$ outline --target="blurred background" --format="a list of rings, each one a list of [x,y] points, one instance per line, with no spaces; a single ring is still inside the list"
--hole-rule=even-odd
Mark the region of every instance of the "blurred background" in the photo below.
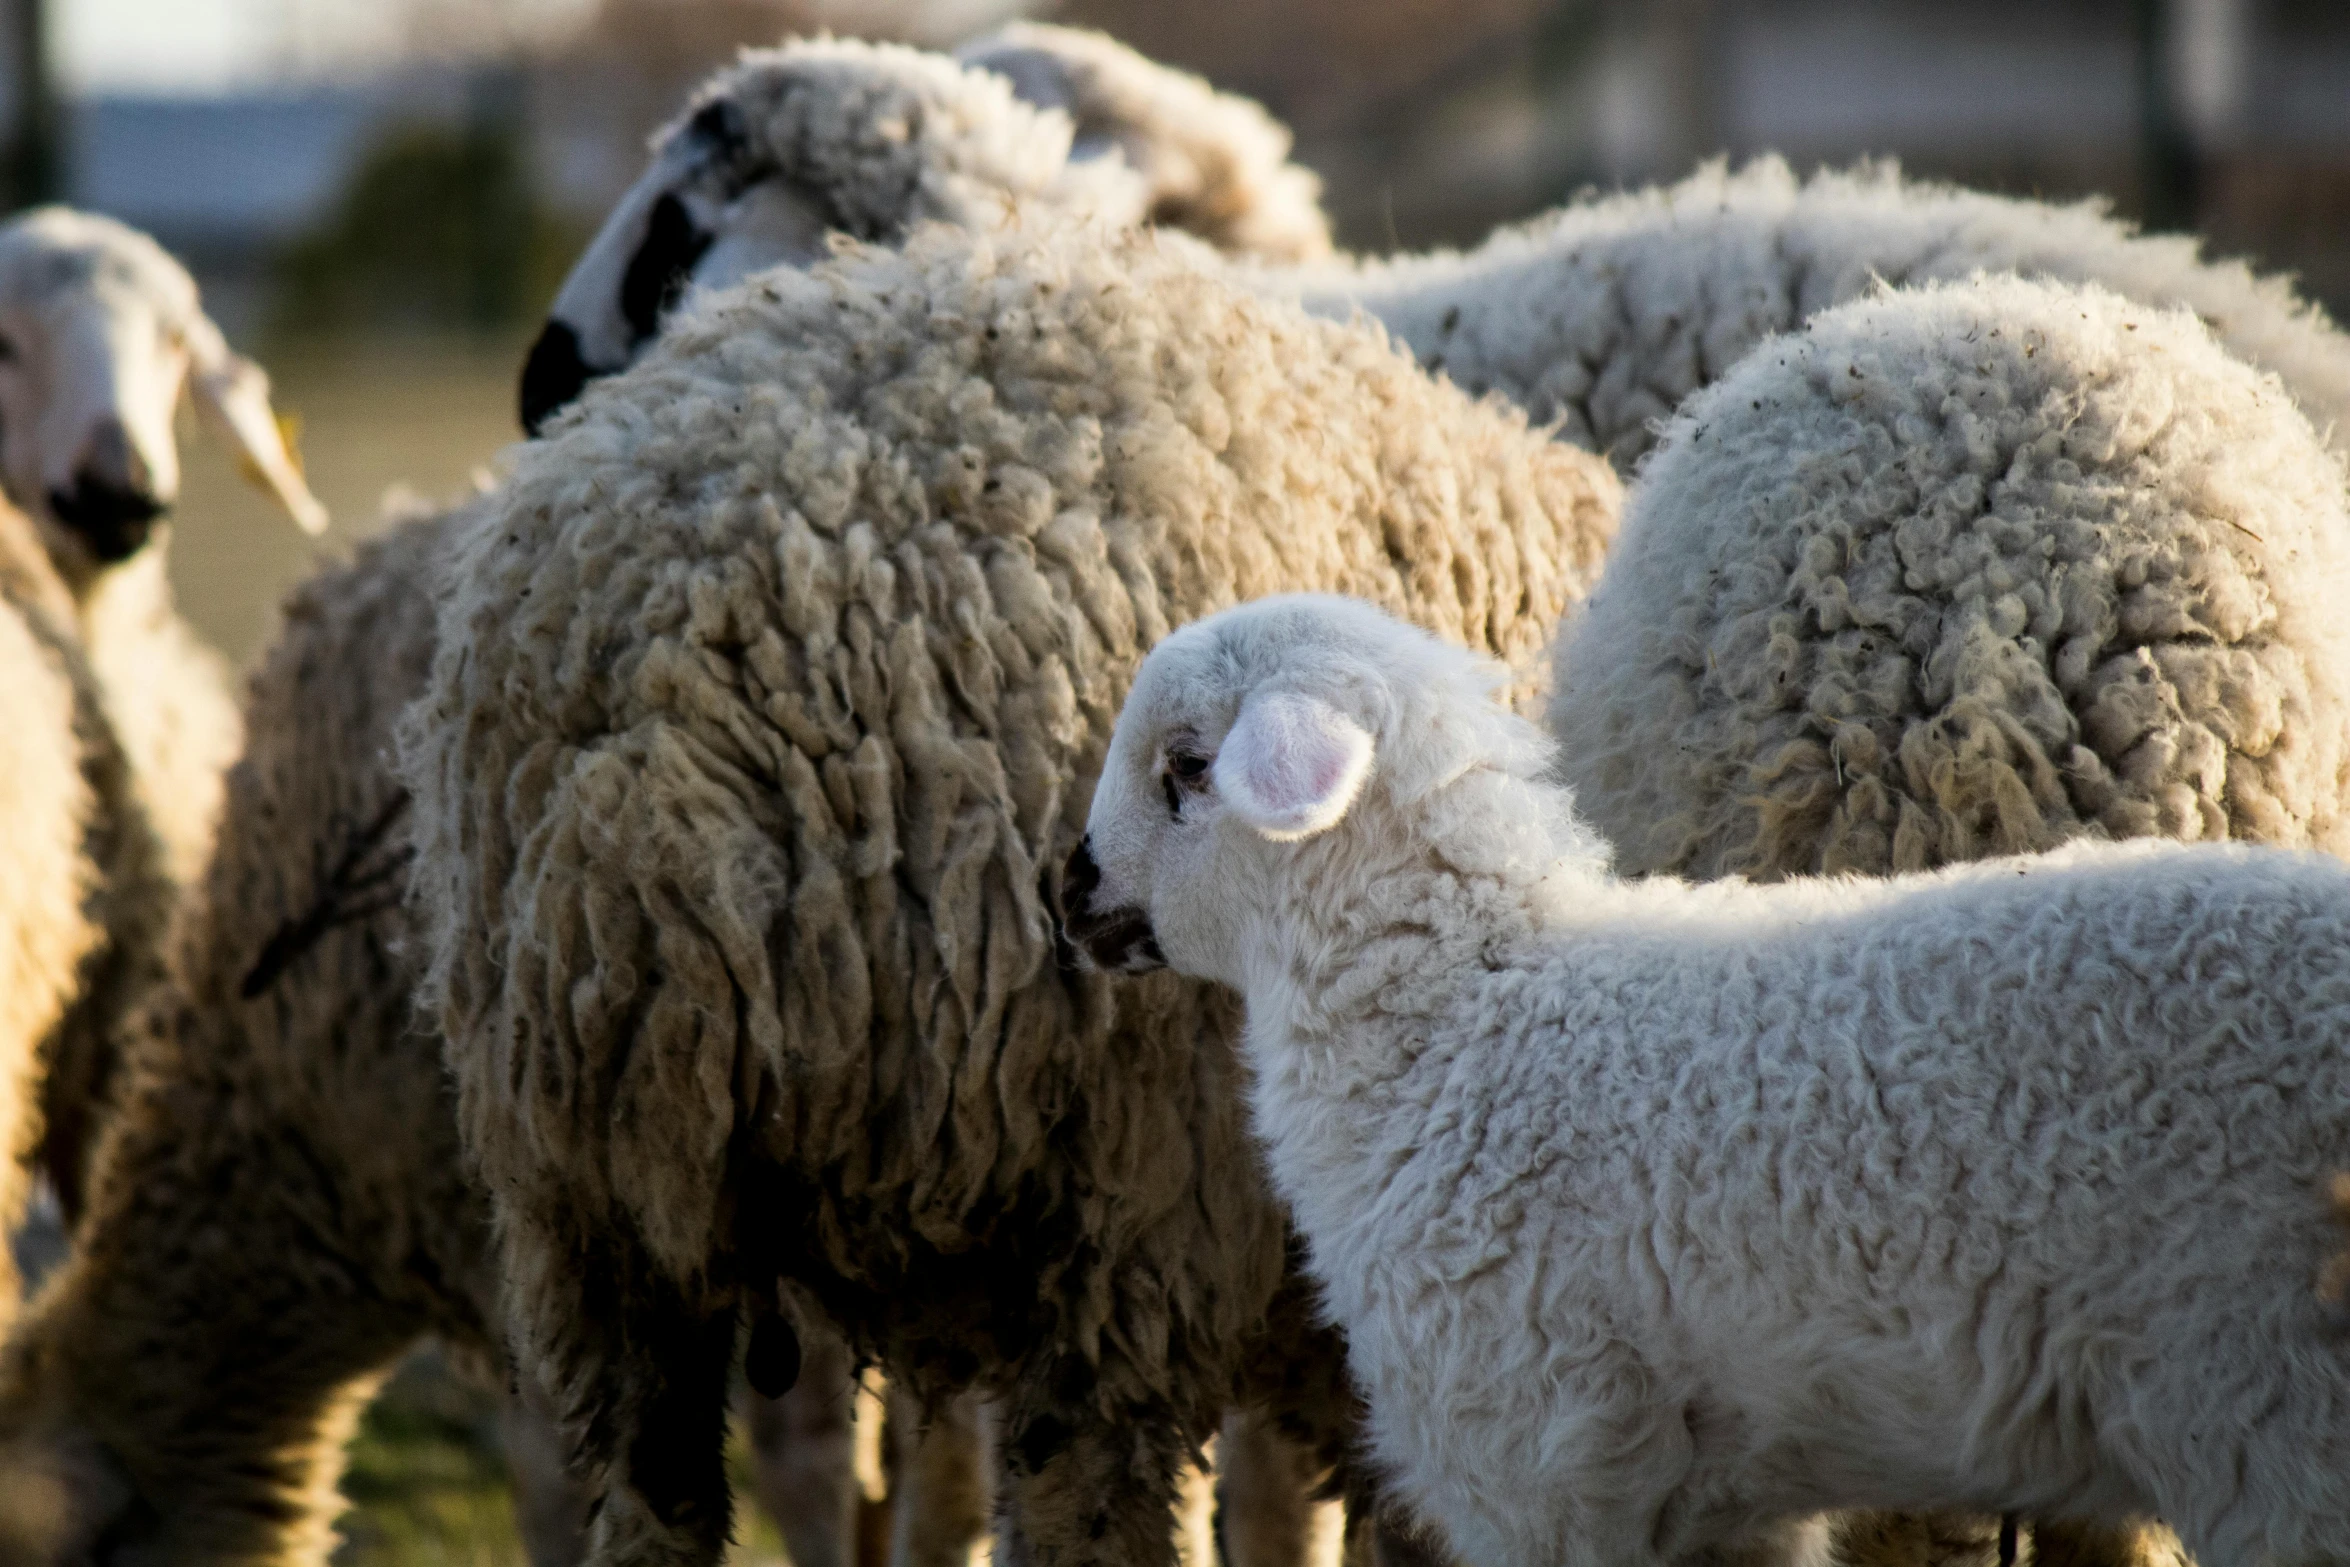
[[[742,45],[820,29],[946,46],[1022,11],[1108,30],[1154,56],[1259,98],[1297,131],[1299,159],[1321,172],[1343,243],[1368,252],[1465,241],[1590,189],[1674,178],[1708,155],[1781,151],[1800,167],[1893,155],[1912,173],[2051,198],[2098,194],[2153,228],[2198,231],[2214,251],[2294,273],[2338,314],[2350,312],[2350,0],[1039,0],[0,0],[0,167],[13,207],[62,198],[144,227],[191,265],[233,341],[265,362],[303,427],[313,484],[338,519],[324,547],[341,552],[372,525],[388,485],[446,497],[515,438],[514,385],[522,350],[578,245],[641,165],[643,143],[694,81]],[[429,1355],[406,1370],[371,1416],[352,1471],[349,1561],[381,1567],[517,1561],[487,1409],[434,1370]],[[259,651],[278,601],[318,549],[276,518],[219,453],[193,438],[173,564],[184,609],[236,660]],[[752,1537],[745,1559],[774,1555],[773,1538]]]
[[[1579,191],[1678,176],[1704,156],[1780,150],[1801,167],[1890,154],[1912,172],[2049,197],[2101,193],[2152,227],[2201,231],[2217,251],[2293,272],[2339,312],[2350,300],[2350,3],[2340,0],[1232,0],[0,0],[0,112],[13,205],[57,196],[145,227],[191,264],[231,338],[263,357],[305,425],[315,484],[345,533],[368,526],[389,483],[445,495],[515,433],[509,409],[519,351],[580,240],[640,167],[644,140],[695,80],[741,45],[819,29],[947,45],[1023,10],[1109,30],[1148,53],[1258,97],[1297,130],[1299,158],[1321,172],[1343,242],[1366,251],[1465,241]],[[176,559],[194,620],[240,660],[255,652],[306,552],[265,524],[223,460],[197,451]]]

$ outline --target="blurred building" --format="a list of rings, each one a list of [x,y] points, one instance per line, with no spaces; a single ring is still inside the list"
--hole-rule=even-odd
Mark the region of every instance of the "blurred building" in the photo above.
[[[2320,295],[2350,305],[2350,2],[2335,0],[1636,0],[1060,0],[1056,18],[1105,28],[1154,55],[1261,98],[1297,129],[1299,157],[1321,170],[1345,241],[1369,249],[1472,239],[1496,221],[1540,210],[1582,189],[1673,177],[1707,154],[1781,151],[1802,166],[1889,154],[1917,173],[2052,197],[2107,192],[2125,212],[2201,229],[2222,249],[2302,272]],[[461,126],[480,111],[479,72],[440,63],[354,84],[196,100],[104,96],[72,105],[63,123],[67,193],[147,227],[192,257],[215,290],[257,301],[269,275],[262,259],[321,222],[384,138],[419,125]],[[933,40],[994,20],[1007,0],[599,0],[581,31],[533,50],[505,79],[536,186],[551,207],[590,221],[641,167],[644,138],[735,46],[820,27]],[[6,55],[8,8],[26,0],[0,0],[0,56]]]

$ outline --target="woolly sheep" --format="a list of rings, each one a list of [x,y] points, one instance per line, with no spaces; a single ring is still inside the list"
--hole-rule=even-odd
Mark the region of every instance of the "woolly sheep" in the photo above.
[[[399,905],[399,803],[384,750],[394,714],[421,685],[431,652],[431,604],[421,585],[449,520],[408,523],[298,590],[248,693],[249,742],[229,776],[218,849],[174,942],[170,984],[156,993],[145,1036],[125,1053],[127,1081],[105,1134],[76,1246],[0,1354],[0,1490],[29,1493],[48,1477],[50,1537],[7,1560],[74,1562],[99,1539],[157,1560],[314,1565],[331,1546],[343,1447],[360,1407],[403,1348],[428,1332],[494,1365],[495,1272],[483,1197],[468,1183],[435,1041],[414,1026],[409,921]]]
[[[1683,408],[1647,467],[1601,585],[1561,632],[1549,718],[1581,811],[1616,847],[1622,870],[1700,876],[1911,870],[2090,835],[2229,838],[2350,851],[2344,792],[2350,757],[2350,529],[2343,470],[2277,382],[2229,357],[2189,313],[2148,308],[2105,291],[1990,278],[1855,301],[1770,344]]]
[[[466,1175],[438,1038],[413,1015],[419,944],[403,910],[405,795],[390,770],[393,718],[421,687],[433,644],[428,580],[458,522],[454,513],[416,513],[297,590],[247,693],[248,746],[227,779],[227,804],[207,877],[173,943],[170,973],[128,1055],[136,1083],[115,1117],[66,1269],[0,1355],[0,1492],[41,1499],[33,1522],[0,1516],[0,1562],[72,1562],[94,1540],[245,1564],[318,1564],[329,1547],[349,1424],[383,1375],[416,1339],[436,1333],[478,1374],[503,1367],[486,1199]],[[576,1561],[585,1499],[567,1479],[548,1419],[525,1383],[503,1419],[522,1535],[538,1567]],[[799,1425],[753,1443],[759,1458],[818,1471],[843,1443],[805,1417],[843,1402],[851,1368],[828,1334],[813,1333],[798,1398],[754,1407]],[[761,1488],[797,1564],[849,1562],[843,1476],[796,1471]],[[0,751],[0,790],[21,827],[72,808],[31,787],[32,750]],[[70,971],[22,944],[0,926],[0,961],[29,976]],[[63,910],[75,909],[81,883],[39,860],[46,838],[28,838],[22,874],[62,884]],[[900,1537],[917,1551],[939,1530],[966,1539],[974,1523],[908,1518]],[[908,1487],[907,1505],[940,1502],[937,1483]],[[30,984],[5,993],[12,1006],[33,1004]],[[0,683],[0,704],[36,689]]]
[[[1619,880],[1566,790],[1543,780],[1551,743],[1489,696],[1505,673],[1356,602],[1296,597],[1240,608],[1170,636],[1145,660],[1119,721],[1065,889],[1068,928],[1101,965],[1217,978],[1244,998],[1253,1119],[1369,1401],[1373,1451],[1468,1563],[1641,1563],[1769,1542],[1785,1560],[1813,1557],[1822,1507],[1991,1508],[2115,1521],[2158,1512],[2207,1563],[2326,1560],[2350,1523],[2350,1368],[2315,1284],[2339,1233],[2326,1193],[2350,1148],[2350,870],[2328,857],[2243,847],[2086,846],[1910,877],[1751,884]]]
[[[772,1311],[780,1276],[924,1398],[977,1383],[1000,1398],[1005,1560],[1167,1562],[1173,1469],[1219,1415],[1283,1272],[1283,1220],[1246,1150],[1222,1009],[1209,994],[1167,983],[1123,1004],[1059,963],[1045,870],[1067,848],[1126,673],[1169,624],[1259,590],[1310,585],[1363,592],[1522,663],[1597,561],[1616,495],[1606,467],[1428,379],[1375,338],[1231,291],[1181,239],[1021,224],[989,237],[927,229],[902,254],[857,246],[813,274],[775,271],[691,307],[647,357],[521,452],[506,490],[452,545],[431,685],[403,723],[401,769],[416,797],[417,889],[432,940],[427,1006],[449,1040],[466,1143],[495,1197],[518,1353],[555,1395],[601,1489],[591,1560],[713,1562],[728,1526],[716,1425],[741,1302]],[[1321,1430],[1352,1414],[1342,1386],[1324,1383]],[[1331,1349],[1311,1333],[1285,1364]]]
[[[99,692],[73,630],[73,605],[26,517],[0,506],[0,669],[0,718],[10,742],[0,748],[0,817],[10,824],[9,880],[0,904],[0,1126],[10,1141],[0,1152],[0,1235],[10,1234],[23,1214],[40,1117],[42,1044],[55,1036],[75,996],[77,975],[107,939],[99,859],[107,844],[93,764],[118,798],[125,784],[118,752],[108,745]],[[0,1321],[14,1309],[20,1288],[13,1251],[0,1245]]]
[[[41,775],[70,746],[90,796],[64,817],[32,808],[12,819],[15,851],[32,867],[63,851],[74,856],[83,907],[66,916],[44,871],[30,870],[6,892],[21,943],[75,958],[25,990],[17,1029],[0,1036],[0,1078],[41,1084],[37,1095],[0,1095],[9,1160],[40,1154],[69,1209],[77,1198],[90,1118],[107,1076],[109,1028],[149,980],[177,887],[199,867],[219,799],[217,772],[235,747],[235,722],[218,661],[171,611],[159,521],[176,498],[178,474],[171,419],[184,390],[228,433],[287,509],[308,527],[323,519],[283,446],[260,370],[234,354],[202,311],[188,274],[147,237],[107,219],[50,206],[0,225],[0,485],[6,492],[9,563],[0,578],[12,640],[30,636],[44,652],[8,666],[25,687],[6,700],[21,713],[58,712],[60,671],[72,689],[69,726],[10,730],[11,767]],[[14,1167],[0,1177],[0,1234],[21,1217],[24,1180]],[[0,1321],[14,1308],[13,1278],[0,1286]],[[69,836],[35,844],[46,823]],[[63,983],[64,1011],[48,998]]]
[[[1320,205],[1320,178],[1288,160],[1292,133],[1255,101],[1218,90],[1195,75],[1160,65],[1102,32],[1019,21],[960,47],[956,59],[1010,79],[1022,100],[1067,112],[1075,126],[1074,157],[1117,154],[1140,173],[1149,191],[1149,221],[1196,234],[1224,252],[1279,263],[1317,262],[1333,252],[1329,222]]]
[[[1237,280],[1337,317],[1360,310],[1380,320],[1421,362],[1475,393],[1501,393],[1568,438],[1629,468],[1653,442],[1652,426],[1767,337],[1883,282],[1956,281],[1983,269],[2103,284],[2140,303],[2195,309],[2240,358],[2276,373],[2331,441],[2350,440],[2350,346],[2319,308],[2239,262],[2204,262],[2192,237],[2139,235],[2096,201],[2057,205],[1904,180],[1890,161],[1798,179],[1781,158],[1762,157],[1735,171],[1718,162],[1673,185],[1576,203],[1495,235],[1472,251],[1312,262],[1326,244],[1245,239],[1200,213],[1229,208],[1252,214],[1252,228],[1307,235],[1320,226],[1307,171],[1281,163],[1286,134],[1262,111],[1095,34],[1020,23],[963,51],[1040,107],[1077,115],[1080,153],[1113,139],[1145,175],[1151,208],[1238,253],[1262,253],[1272,264],[1235,266]],[[687,282],[725,281],[820,249],[806,221],[780,236],[764,215],[793,196],[771,166],[726,162],[725,199],[699,198],[690,214],[668,192],[693,190],[708,156],[677,132],[564,288],[535,357],[541,390],[524,398],[541,416],[568,401],[588,378],[625,364],[649,335],[659,307]],[[1200,203],[1185,203],[1186,170],[1223,165],[1236,173]],[[651,221],[666,196],[668,220]]]
[[[1475,393],[1500,392],[1573,442],[1604,453],[1627,471],[1654,441],[1653,425],[1744,357],[1756,344],[1876,285],[1963,279],[1979,271],[2007,271],[2050,280],[2099,283],[2140,304],[2190,308],[2211,323],[2230,352],[2278,375],[2306,412],[2337,443],[2350,440],[2350,341],[2283,279],[2257,277],[2242,263],[2201,261],[2192,237],[2138,235],[2097,201],[2060,205],[1904,180],[1891,162],[1797,178],[1778,157],[1763,157],[1734,172],[1718,161],[1674,185],[1579,202],[1497,234],[1473,250],[1255,273],[1254,285],[1298,295],[1315,311],[1342,316],[1359,309],[1379,319],[1425,365]]]
[[[1256,170],[1250,159],[1285,146],[1272,122],[1174,75],[1169,105],[1215,109],[1222,134],[1204,138],[1196,125],[1182,162],[1158,159],[1149,191],[1120,158],[1073,158],[1069,117],[1022,103],[999,75],[910,48],[824,39],[753,51],[702,86],[679,118],[656,137],[650,167],[616,207],[565,282],[525,366],[521,390],[523,424],[535,434],[593,378],[625,366],[651,343],[664,316],[690,288],[720,287],[769,264],[805,267],[826,255],[829,232],[894,243],[921,221],[992,227],[1022,201],[1132,225],[1155,205],[1233,222],[1231,181],[1260,177],[1293,201],[1313,194],[1291,174]],[[759,1476],[792,1479],[803,1456],[821,1466],[827,1455],[778,1451],[759,1443]],[[970,1515],[950,1498],[934,1506],[917,1490],[901,1498],[928,1528],[938,1517]],[[1219,146],[1230,150],[1219,193],[1193,189]],[[944,1468],[948,1455],[937,1451],[907,1470],[924,1477]],[[786,1422],[760,1417],[755,1432],[782,1435]],[[842,1460],[836,1427],[831,1460]]]
[[[651,165],[614,208],[562,285],[527,360],[520,388],[522,424],[534,434],[592,379],[624,368],[656,338],[663,315],[692,287],[721,287],[767,265],[809,265],[825,256],[831,232],[892,244],[922,221],[989,228],[1024,201],[1089,214],[1118,225],[1141,220],[1147,197],[1141,180],[1118,159],[1072,160],[1069,118],[1022,103],[1003,78],[915,48],[826,38],[749,51],[698,89],[682,114],[653,138]]]

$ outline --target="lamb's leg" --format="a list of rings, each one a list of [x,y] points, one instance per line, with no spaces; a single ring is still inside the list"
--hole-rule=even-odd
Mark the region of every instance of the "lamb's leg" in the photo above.
[[[535,1387],[527,1382],[506,1397],[500,1412],[500,1434],[512,1490],[517,1527],[532,1567],[577,1567],[585,1552],[585,1527],[589,1498],[588,1489],[570,1473],[551,1408]]]
[[[960,1395],[927,1421],[915,1400],[893,1386],[888,1394],[888,1429],[892,1451],[889,1567],[972,1567],[985,1540],[994,1504],[992,1481],[995,1461],[991,1440],[992,1416],[977,1394]]]
[[[1003,1408],[996,1560],[999,1567],[1178,1567],[1174,1525],[1178,1473],[1189,1457],[1189,1444],[1163,1411],[1130,1410],[1113,1417],[1044,1399],[1016,1394]]]
[[[799,1332],[802,1361],[798,1380],[779,1398],[749,1394],[746,1409],[752,1457],[752,1485],[760,1506],[777,1525],[794,1567],[857,1567],[857,1522],[861,1495],[855,1472],[855,1387],[851,1353],[836,1333],[802,1322]]]

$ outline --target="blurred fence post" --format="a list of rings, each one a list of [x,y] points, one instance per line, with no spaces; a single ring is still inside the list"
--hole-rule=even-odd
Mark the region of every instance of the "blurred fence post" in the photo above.
[[[12,211],[55,198],[61,193],[57,103],[52,69],[46,0],[0,0],[0,10],[5,16],[7,142],[4,157],[7,206]]]
[[[2245,0],[2135,0],[2140,116],[2140,160],[2144,220],[2151,229],[2190,230],[2200,226],[2215,156],[2233,136],[2245,103],[2250,47],[2250,21]]]

